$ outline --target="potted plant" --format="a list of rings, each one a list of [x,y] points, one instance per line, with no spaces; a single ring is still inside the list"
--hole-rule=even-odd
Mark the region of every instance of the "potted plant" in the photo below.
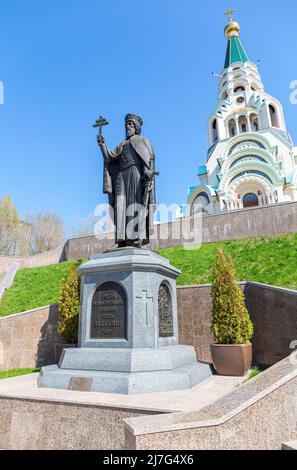
[[[252,358],[252,349],[251,340],[253,333],[253,325],[249,316],[245,303],[244,295],[236,281],[236,274],[234,266],[230,257],[226,257],[221,249],[219,248],[217,256],[211,293],[212,301],[212,331],[217,342],[211,345],[211,352],[214,366],[218,375],[237,376],[243,376],[247,373],[251,366]]]

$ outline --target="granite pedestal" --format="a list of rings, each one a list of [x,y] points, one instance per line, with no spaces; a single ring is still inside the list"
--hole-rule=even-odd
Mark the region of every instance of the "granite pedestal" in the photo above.
[[[64,350],[58,365],[43,367],[39,377],[39,386],[64,389],[130,394],[182,389],[190,388],[210,376],[212,372],[210,365],[197,362],[195,351],[192,346],[183,346],[178,344],[178,327],[176,297],[176,278],[181,272],[169,264],[168,260],[149,250],[134,248],[118,248],[100,255],[93,256],[91,260],[81,266],[78,271],[81,278],[81,305],[78,348]]]

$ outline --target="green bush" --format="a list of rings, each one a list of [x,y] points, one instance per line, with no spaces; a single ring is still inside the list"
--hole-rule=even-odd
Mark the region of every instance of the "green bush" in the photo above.
[[[79,261],[70,267],[65,278],[63,280],[59,303],[59,309],[58,332],[61,338],[68,343],[76,343],[78,336],[78,328],[80,304],[80,279],[77,273],[77,269],[81,263],[81,261]]]
[[[219,344],[249,344],[253,334],[253,325],[250,319],[245,303],[244,295],[241,290],[236,281],[236,274],[234,266],[230,257],[225,257],[221,248],[219,249],[217,255],[216,263],[213,280],[211,293],[212,299],[212,317],[213,315],[212,330],[214,335]]]

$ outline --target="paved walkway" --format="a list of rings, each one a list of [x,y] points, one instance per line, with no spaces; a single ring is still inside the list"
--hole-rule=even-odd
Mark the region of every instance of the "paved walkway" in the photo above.
[[[38,388],[37,383],[38,374],[32,374],[8,379],[0,380],[0,397],[12,397],[20,399],[29,399],[82,404],[89,404],[101,406],[147,410],[163,412],[188,411],[198,410],[216,401],[226,395],[243,382],[244,378],[240,377],[234,377],[212,376],[189,390],[183,390],[135,395],[128,395],[110,394],[94,392],[83,392],[51,389],[45,388]]]

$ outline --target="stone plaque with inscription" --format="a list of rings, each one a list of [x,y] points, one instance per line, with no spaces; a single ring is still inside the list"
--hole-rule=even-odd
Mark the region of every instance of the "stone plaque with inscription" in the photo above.
[[[126,336],[126,296],[123,288],[118,284],[114,282],[106,282],[97,288],[93,296],[92,302],[90,335],[91,339],[127,339]]]
[[[166,284],[162,283],[159,289],[158,300],[159,324],[159,337],[170,337],[174,335],[173,326],[173,314],[172,301],[170,291]]]

